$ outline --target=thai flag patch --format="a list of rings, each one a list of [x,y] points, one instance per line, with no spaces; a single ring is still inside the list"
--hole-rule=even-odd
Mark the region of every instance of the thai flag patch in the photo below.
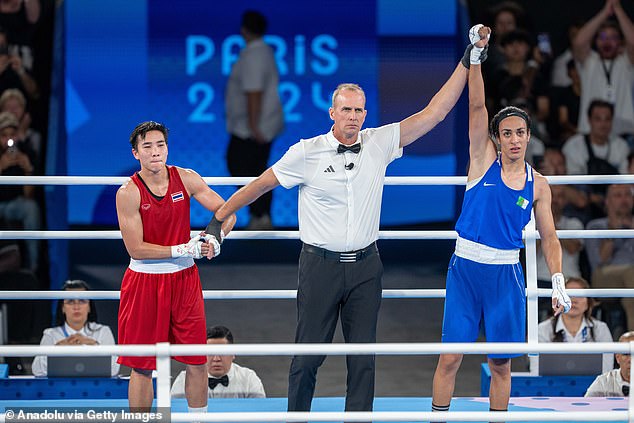
[[[172,193],[171,195],[172,201],[175,202],[181,201],[184,200],[184,196],[182,191],[178,191],[180,192]]]

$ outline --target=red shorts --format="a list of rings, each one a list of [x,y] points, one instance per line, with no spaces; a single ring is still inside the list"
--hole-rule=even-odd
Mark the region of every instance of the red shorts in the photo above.
[[[206,344],[206,323],[203,296],[197,267],[195,265],[174,273],[158,274],[139,273],[128,268],[122,280],[118,324],[118,343],[123,345],[128,344],[154,344],[160,342],[168,342],[174,344]],[[122,356],[118,358],[118,363],[132,368],[150,370],[156,369],[156,357]],[[172,358],[186,364],[199,365],[206,363],[206,356],[176,356]]]

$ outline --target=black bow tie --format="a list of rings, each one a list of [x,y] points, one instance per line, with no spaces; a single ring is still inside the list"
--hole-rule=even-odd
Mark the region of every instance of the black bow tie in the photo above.
[[[623,385],[622,388],[622,392],[625,397],[629,396],[630,388],[631,387],[627,385]]]
[[[357,143],[349,146],[343,144],[339,144],[337,150],[337,154],[343,153],[346,151],[350,151],[356,154],[360,153],[361,147],[361,143]]]
[[[213,390],[218,384],[221,384],[226,387],[229,383],[229,380],[227,375],[225,375],[220,378],[209,377],[208,380],[208,384],[209,388]]]

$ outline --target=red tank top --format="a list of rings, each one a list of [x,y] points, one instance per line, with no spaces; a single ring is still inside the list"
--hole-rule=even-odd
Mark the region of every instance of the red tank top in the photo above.
[[[169,176],[169,184],[165,196],[161,199],[154,196],[136,172],[131,178],[140,190],[140,206],[139,211],[141,216],[143,227],[144,241],[149,243],[166,246],[179,244],[188,242],[190,238],[190,198],[176,167],[167,165]]]

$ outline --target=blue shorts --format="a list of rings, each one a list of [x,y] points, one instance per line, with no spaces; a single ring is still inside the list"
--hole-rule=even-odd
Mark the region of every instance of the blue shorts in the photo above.
[[[483,264],[459,257],[454,254],[450,261],[447,277],[442,337],[442,342],[476,342],[482,320],[487,342],[525,342],[526,330],[526,300],[524,275],[520,263],[512,264]],[[511,358],[522,354],[490,354],[489,358]]]

